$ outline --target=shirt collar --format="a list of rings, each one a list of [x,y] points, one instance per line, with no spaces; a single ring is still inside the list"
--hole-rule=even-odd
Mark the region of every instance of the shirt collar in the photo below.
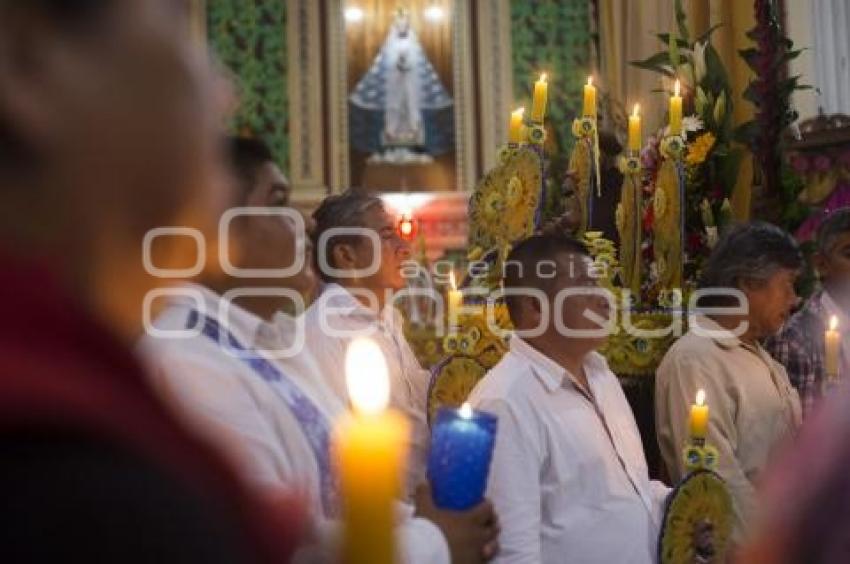
[[[563,388],[566,383],[578,387],[574,378],[566,369],[519,337],[513,334],[509,342],[510,351],[520,356],[525,360],[530,363],[532,370],[547,390],[551,393]],[[599,371],[607,369],[604,357],[595,352],[591,352],[585,357],[584,362],[585,373],[589,384],[593,379],[594,375]]]
[[[268,332],[276,332],[273,325],[206,287],[198,284],[190,283],[184,285],[185,293],[171,299],[172,304],[195,309],[201,313],[216,320],[225,328],[254,344],[263,336],[273,338]]]
[[[401,316],[397,309],[390,304],[386,305],[382,311],[378,312],[366,306],[351,293],[347,288],[332,282],[325,285],[316,304],[322,307],[333,307],[336,312],[344,316],[352,316],[385,323],[396,324],[401,323]]]
[[[549,392],[553,392],[562,387],[564,380],[568,378],[567,371],[561,366],[518,336],[515,335],[510,338],[509,345],[510,351],[515,354],[520,356],[531,365],[532,370],[544,386]]]
[[[695,317],[699,326],[704,331],[710,331],[711,335],[707,336],[716,343],[720,347],[724,349],[732,349],[742,345],[742,341],[730,331],[721,326],[712,319],[705,315],[699,314]]]

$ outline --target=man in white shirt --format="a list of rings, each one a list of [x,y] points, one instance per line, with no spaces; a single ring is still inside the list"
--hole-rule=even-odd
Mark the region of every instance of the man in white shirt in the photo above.
[[[602,356],[594,351],[605,339],[599,319],[608,319],[608,301],[600,295],[590,259],[581,243],[559,235],[537,235],[517,245],[511,252],[503,272],[507,306],[517,333],[511,338],[509,351],[475,388],[470,400],[475,407],[498,415],[498,430],[488,489],[503,526],[497,563],[655,563],[657,541],[666,486],[649,479],[640,436],[633,415],[617,379]],[[555,298],[559,291],[573,292],[562,301]],[[596,336],[580,333],[595,330]]]
[[[151,364],[155,386],[196,429],[224,447],[249,478],[274,492],[296,489],[302,492],[312,511],[326,549],[330,544],[324,535],[333,533],[340,503],[330,450],[333,422],[346,409],[316,371],[319,366],[306,350],[298,350],[297,320],[271,321],[294,297],[289,290],[307,294],[316,280],[308,260],[304,268],[289,278],[246,279],[218,273],[206,275],[203,285],[187,285],[173,298],[154,324],[159,334],[146,336],[141,348]],[[397,536],[405,563],[442,564],[454,561],[482,561],[496,550],[497,525],[490,504],[486,502],[467,512],[437,511],[426,488],[417,491],[416,506],[399,503]],[[283,268],[292,264],[299,249],[294,223],[282,217],[251,215],[234,222],[230,243],[234,265],[240,268]],[[276,183],[263,181],[281,174],[266,175],[259,170],[256,163],[271,162],[271,156],[254,141],[233,140],[232,152],[237,165],[246,158],[251,175],[240,172],[245,203],[262,207],[281,203]],[[237,298],[242,290],[252,290],[253,298]]]
[[[316,223],[313,237],[316,245],[318,273],[325,283],[322,293],[305,314],[306,344],[320,364],[320,371],[329,387],[347,404],[349,400],[344,371],[344,357],[348,344],[357,336],[368,335],[379,345],[386,359],[391,388],[390,405],[406,415],[411,424],[412,431],[406,484],[408,497],[424,479],[430,437],[426,414],[427,396],[430,374],[422,368],[403,335],[402,317],[392,304],[394,294],[406,286],[403,270],[405,263],[410,257],[410,246],[399,235],[392,217],[386,211],[381,200],[375,196],[350,191],[326,199],[313,215]]]

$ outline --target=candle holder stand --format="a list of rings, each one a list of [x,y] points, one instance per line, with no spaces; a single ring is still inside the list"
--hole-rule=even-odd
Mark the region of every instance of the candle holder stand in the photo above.
[[[599,159],[599,142],[597,124],[595,116],[584,116],[573,121],[572,132],[578,141],[571,154],[569,167],[570,175],[576,179],[577,200],[580,210],[580,223],[578,233],[582,234],[592,229],[593,218],[594,196],[598,198],[601,194],[601,177]]]
[[[685,187],[686,177],[683,160],[686,145],[684,137],[680,135],[668,135],[661,141],[660,152],[663,158],[658,171],[655,192],[653,196],[654,230],[653,249],[658,271],[658,284],[662,291],[673,290],[682,288],[685,242]]]
[[[621,280],[623,287],[629,289],[635,304],[640,303],[641,287],[642,255],[641,251],[642,239],[642,193],[640,152],[636,150],[629,150],[620,158],[619,165],[620,170],[623,175],[623,181],[620,201],[615,212],[615,222],[620,238],[620,248]]]
[[[684,562],[724,562],[730,545],[734,512],[731,497],[725,482],[715,471],[718,455],[717,450],[700,437],[692,437],[683,448],[683,457],[688,473],[676,486],[667,501],[658,546],[658,561],[663,564],[678,564]]]

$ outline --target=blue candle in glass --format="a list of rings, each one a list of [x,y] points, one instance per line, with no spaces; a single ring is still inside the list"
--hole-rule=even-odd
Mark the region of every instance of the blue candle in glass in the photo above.
[[[438,412],[432,431],[432,438],[428,464],[428,474],[435,504],[442,509],[464,510],[474,506],[483,500],[491,461],[497,427],[497,419],[494,415],[480,411],[475,411],[466,403],[459,409],[441,408]]]

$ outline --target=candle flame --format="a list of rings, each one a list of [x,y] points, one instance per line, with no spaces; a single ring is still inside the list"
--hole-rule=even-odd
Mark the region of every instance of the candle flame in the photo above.
[[[594,85],[593,84],[593,77],[591,76],[589,76],[587,81],[587,85],[590,86]]]
[[[472,419],[473,415],[473,410],[471,406],[468,402],[464,402],[459,410],[459,414],[461,418],[466,419]]]
[[[830,331],[834,331],[837,329],[838,325],[838,321],[837,316],[834,315],[830,317],[829,326]]]
[[[547,72],[546,74],[545,72],[541,74],[540,77],[539,81],[544,83],[547,82]]]
[[[699,406],[703,406],[705,403],[705,392],[703,389],[699,389],[696,395],[696,404]]]
[[[517,108],[519,109],[514,110],[513,114],[517,116],[522,117],[525,111],[525,108],[523,107]]]
[[[680,97],[680,91],[681,87],[679,78],[675,81],[674,90],[674,95],[678,97],[679,95]]]
[[[452,290],[457,290],[456,280],[455,275],[453,270],[451,270],[449,275],[450,281],[450,285]]]
[[[633,116],[638,118],[639,114],[640,107],[638,103],[637,102],[634,106],[633,111]]]
[[[384,410],[388,404],[390,388],[386,362],[380,348],[372,339],[361,337],[352,341],[347,348],[345,361],[346,381],[350,398],[355,409],[361,413],[374,415]]]

